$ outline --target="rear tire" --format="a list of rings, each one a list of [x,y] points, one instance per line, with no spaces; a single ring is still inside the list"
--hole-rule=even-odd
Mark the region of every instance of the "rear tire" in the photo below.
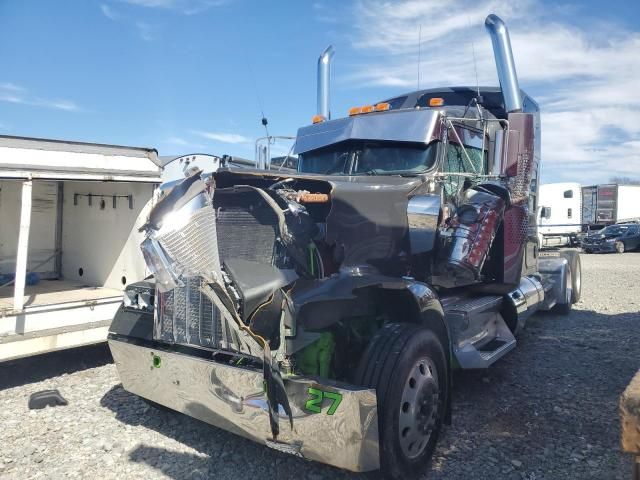
[[[568,261],[571,272],[571,280],[572,294],[571,303],[577,303],[581,297],[581,261],[579,252],[568,250],[560,253]]]
[[[371,341],[361,360],[356,373],[356,384],[376,389],[377,395],[381,470],[386,478],[397,479],[415,478],[423,473],[435,448],[442,425],[449,396],[449,373],[444,347],[434,332],[418,325],[392,323],[383,326]]]
[[[556,304],[553,310],[558,313],[562,315],[568,316],[571,311],[573,302],[572,301],[573,294],[572,294],[567,287],[565,290],[565,302],[561,304]],[[568,269],[566,274],[568,277],[565,284],[567,285],[572,284],[572,280],[573,276],[571,274],[571,269]]]

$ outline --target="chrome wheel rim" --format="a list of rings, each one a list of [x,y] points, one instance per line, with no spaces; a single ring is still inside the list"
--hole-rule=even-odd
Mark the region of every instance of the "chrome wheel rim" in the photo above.
[[[414,459],[423,453],[432,435],[436,424],[440,402],[440,396],[437,371],[432,360],[427,357],[422,357],[415,362],[410,371],[404,386],[401,399],[399,415],[399,442],[403,453],[407,458]]]
[[[581,291],[581,266],[580,261],[576,262],[576,272],[574,273],[575,283],[575,287],[576,291],[574,296],[577,298]]]

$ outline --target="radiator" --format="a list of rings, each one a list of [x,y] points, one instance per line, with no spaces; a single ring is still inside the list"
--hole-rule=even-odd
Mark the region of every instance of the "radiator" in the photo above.
[[[258,194],[246,191],[240,192],[222,190],[215,193],[213,206],[209,205],[193,213],[190,221],[182,228],[157,239],[173,259],[179,258],[186,271],[182,278],[184,285],[167,292],[156,292],[156,299],[154,338],[165,342],[216,349],[238,350],[240,342],[235,339],[232,330],[224,324],[221,313],[199,289],[204,281],[202,277],[191,273],[203,268],[213,271],[228,258],[242,258],[250,261],[281,266],[285,260],[278,242],[278,216]],[[219,254],[219,262],[211,258],[214,254]],[[217,240],[217,245],[211,244]]]

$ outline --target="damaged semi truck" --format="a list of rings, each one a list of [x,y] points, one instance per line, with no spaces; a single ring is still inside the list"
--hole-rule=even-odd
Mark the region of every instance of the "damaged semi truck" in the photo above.
[[[328,107],[329,49],[319,59],[318,112],[313,124],[299,129],[295,142],[298,172],[220,167],[215,173],[187,167],[184,179],[167,183],[144,228],[143,254],[154,277],[128,286],[123,304],[110,327],[109,343],[124,388],[154,404],[165,406],[287,453],[353,471],[381,470],[389,479],[413,477],[425,469],[444,423],[450,421],[452,369],[485,369],[516,346],[516,337],[531,313],[556,308],[566,314],[580,295],[580,260],[574,251],[558,257],[538,257],[536,210],[540,159],[540,127],[538,105],[518,87],[507,29],[499,18],[491,14],[485,21],[495,52],[500,88],[444,88],[419,91],[351,111],[348,117],[331,120]]]

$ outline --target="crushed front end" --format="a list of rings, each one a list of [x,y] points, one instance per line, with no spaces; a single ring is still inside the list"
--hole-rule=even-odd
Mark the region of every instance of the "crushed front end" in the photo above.
[[[134,394],[288,453],[354,471],[367,471],[379,468],[377,405],[375,391],[329,378],[327,356],[334,353],[333,337],[296,326],[296,316],[316,300],[318,283],[324,277],[322,255],[313,241],[326,233],[309,214],[327,216],[331,186],[321,180],[301,180],[305,187],[294,190],[278,179],[227,172],[216,176],[193,171],[190,176],[163,191],[144,228],[147,234],[141,249],[154,278],[127,286],[125,300],[111,326],[109,343],[124,388]],[[350,281],[341,287],[346,298],[354,285]]]

